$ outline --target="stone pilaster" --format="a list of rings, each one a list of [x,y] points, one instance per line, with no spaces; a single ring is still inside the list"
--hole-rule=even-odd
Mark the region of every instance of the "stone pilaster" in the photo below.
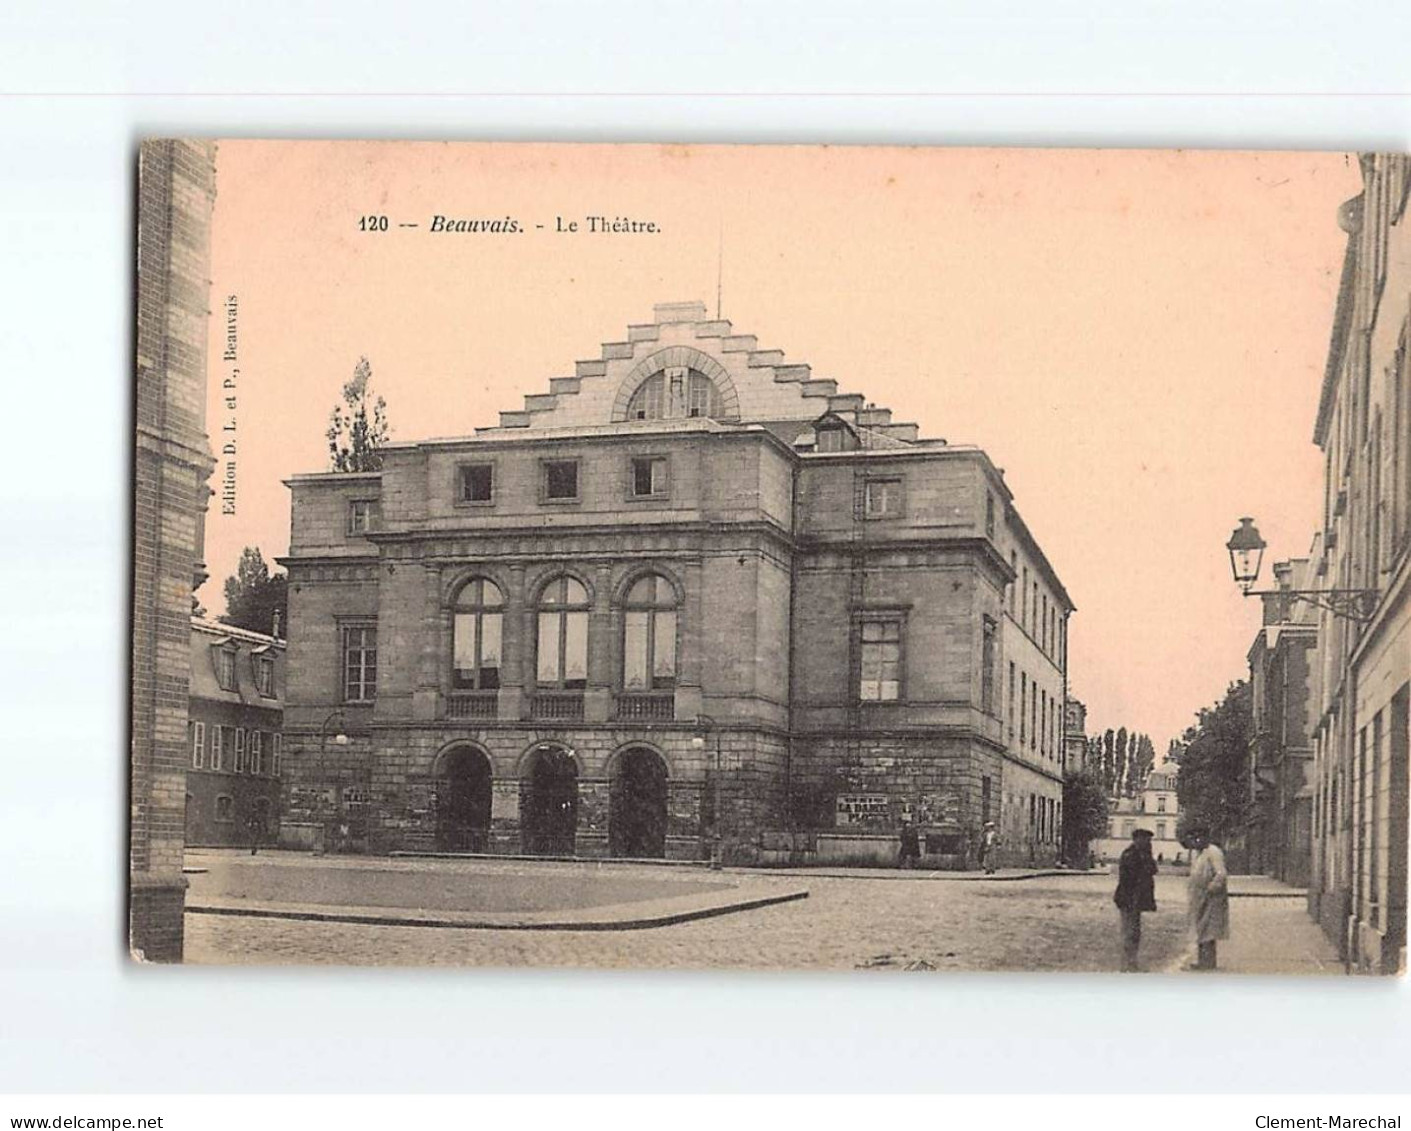
[[[181,961],[185,882],[182,874],[188,746],[189,644],[192,584],[204,574],[201,532],[213,464],[205,431],[210,216],[214,194],[214,143],[197,141],[153,141],[142,144],[139,170],[134,551],[130,853],[130,944],[133,955],[150,961]]]

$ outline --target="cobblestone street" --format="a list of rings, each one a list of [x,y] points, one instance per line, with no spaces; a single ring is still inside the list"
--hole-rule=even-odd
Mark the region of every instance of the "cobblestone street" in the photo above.
[[[751,886],[807,887],[809,899],[661,928],[624,931],[518,931],[329,923],[187,914],[186,961],[193,963],[245,963],[787,969],[1109,971],[1119,967],[1118,917],[1111,901],[1112,878],[1104,874],[1059,876],[1013,881],[910,877],[884,873],[866,878],[749,873]],[[1162,970],[1181,958],[1185,937],[1183,878],[1176,876],[1158,876],[1158,913],[1144,917],[1143,967]],[[616,881],[661,882],[661,869],[625,867],[614,869]],[[538,868],[574,867],[542,863]]]

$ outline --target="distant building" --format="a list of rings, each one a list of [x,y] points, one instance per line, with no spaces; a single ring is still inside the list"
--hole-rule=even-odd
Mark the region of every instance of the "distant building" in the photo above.
[[[1132,832],[1140,827],[1153,832],[1152,853],[1160,862],[1181,862],[1189,860],[1189,852],[1176,837],[1179,812],[1177,796],[1177,770],[1174,766],[1164,765],[1150,772],[1140,792],[1134,797],[1123,796],[1113,800],[1109,820],[1108,835],[1094,845],[1094,853],[1102,860],[1115,860],[1131,841]]]
[[[258,833],[259,843],[273,845],[279,837],[279,783],[283,761],[282,736],[285,648],[282,640],[193,616],[190,625],[191,678],[188,729],[189,767],[186,778],[185,840],[187,846],[250,846]]]
[[[1314,656],[1317,640],[1317,611],[1310,605],[1279,596],[1263,597],[1263,623],[1248,654],[1253,708],[1253,732],[1248,757],[1249,818],[1243,836],[1244,868],[1250,872],[1268,874],[1300,888],[1308,884],[1312,851],[1313,760],[1312,731],[1317,699]],[[1276,563],[1273,570],[1278,589],[1310,589],[1313,578],[1308,559]]]
[[[1087,768],[1086,706],[1080,701],[1070,696],[1065,699],[1064,716],[1064,771],[1081,771]]]
[[[1315,541],[1310,564],[1319,590],[1368,591],[1369,599],[1349,617],[1323,609],[1318,615],[1318,704],[1315,712],[1313,838],[1310,910],[1354,965],[1388,973],[1405,968],[1408,825],[1408,720],[1411,716],[1411,233],[1407,210],[1411,179],[1411,157],[1387,154],[1361,157],[1364,192],[1343,205],[1338,218],[1348,241],[1314,436],[1325,457],[1322,531]]]
[[[352,847],[599,856],[760,859],[771,853],[892,862],[902,821],[916,824],[931,866],[964,867],[987,820],[998,824],[1009,860],[1051,862],[1060,842],[1069,594],[1017,511],[1003,476],[981,449],[922,438],[911,425],[708,315],[701,302],[658,305],[651,322],[638,325],[475,436],[388,445],[380,473],[296,475],[292,480],[285,817],[307,828],[346,828]]]

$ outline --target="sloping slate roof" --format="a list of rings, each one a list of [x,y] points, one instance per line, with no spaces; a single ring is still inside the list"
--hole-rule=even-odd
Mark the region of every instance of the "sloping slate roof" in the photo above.
[[[271,637],[196,617],[191,620],[190,647],[190,697],[213,701],[282,711],[284,704],[285,676],[285,642]],[[217,680],[214,649],[227,640],[236,647],[235,669],[237,686],[231,690],[222,689]],[[274,657],[274,697],[260,695],[255,683],[254,654],[268,648]]]

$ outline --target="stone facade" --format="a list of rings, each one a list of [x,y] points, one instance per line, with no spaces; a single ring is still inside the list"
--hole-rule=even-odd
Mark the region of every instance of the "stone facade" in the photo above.
[[[1362,619],[1320,610],[1317,629],[1318,699],[1314,714],[1313,831],[1309,908],[1353,966],[1390,973],[1405,967],[1408,803],[1408,716],[1411,711],[1411,408],[1411,235],[1406,222],[1411,160],[1399,154],[1362,157],[1364,192],[1343,206],[1338,219],[1349,238],[1314,437],[1326,456],[1323,526],[1310,555],[1316,589],[1368,591]]]
[[[142,143],[139,168],[135,444],[130,851],[130,944],[134,955],[156,961],[180,961],[185,882],[182,873],[186,785],[191,593],[204,578],[203,527],[212,462],[205,432],[210,217],[214,193],[214,144],[200,141],[153,141]]]
[[[925,440],[878,408],[706,315],[703,304],[666,304],[620,341],[473,437],[387,446],[380,473],[299,475],[291,479],[292,520],[284,820],[325,830],[325,845],[371,851],[402,849],[757,859],[806,856],[895,860],[899,822],[916,821],[935,865],[965,866],[985,820],[997,822],[1009,857],[1041,863],[1056,857],[1061,813],[1068,595],[1022,520],[1000,473],[981,450]]]
[[[193,616],[190,623],[190,691],[187,747],[189,755],[186,779],[185,842],[187,846],[256,846],[280,841],[280,789],[285,648],[283,640]]]

